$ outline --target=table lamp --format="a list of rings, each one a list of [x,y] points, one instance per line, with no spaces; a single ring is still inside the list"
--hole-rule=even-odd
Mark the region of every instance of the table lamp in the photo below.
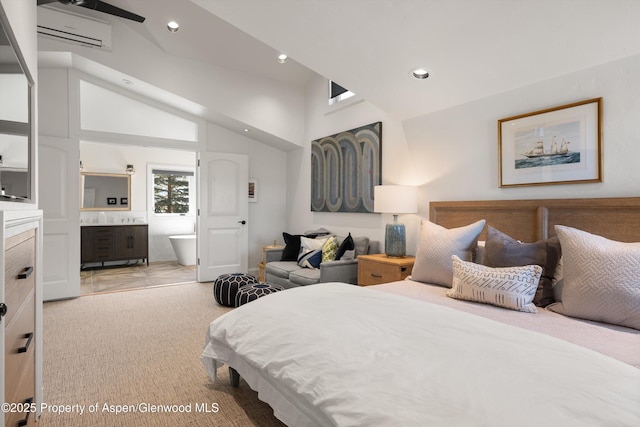
[[[417,187],[412,186],[390,185],[380,185],[374,187],[374,211],[378,213],[389,213],[393,214],[393,222],[386,225],[385,238],[385,254],[389,257],[396,257],[400,258],[406,256],[406,233],[404,224],[397,222],[398,214],[407,213],[417,213]]]

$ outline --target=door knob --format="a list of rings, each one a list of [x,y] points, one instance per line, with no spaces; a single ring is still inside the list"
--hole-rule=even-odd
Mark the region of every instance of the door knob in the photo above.
[[[247,224],[246,223],[246,221],[244,220],[239,221],[237,222],[243,225]]]
[[[6,304],[2,303],[0,303],[0,320],[6,315],[8,310]]]

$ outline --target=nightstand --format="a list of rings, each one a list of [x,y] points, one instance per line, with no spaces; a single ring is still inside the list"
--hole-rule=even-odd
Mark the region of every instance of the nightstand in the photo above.
[[[388,257],[384,254],[373,254],[371,255],[362,255],[358,256],[358,285],[363,286],[373,285],[390,282],[403,280],[410,275],[416,258],[412,256],[408,256],[401,258],[394,258]]]

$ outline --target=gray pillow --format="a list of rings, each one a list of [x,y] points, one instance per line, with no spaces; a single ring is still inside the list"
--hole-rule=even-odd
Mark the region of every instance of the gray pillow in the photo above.
[[[562,246],[563,256],[563,285],[559,291],[559,301],[549,306],[550,310],[569,316],[624,326],[640,330],[640,243],[624,243],[611,240],[570,227],[556,225],[555,229]]]
[[[561,254],[560,241],[555,237],[531,243],[523,243],[488,225],[486,238],[481,263],[486,266],[495,268],[504,267],[513,267],[531,265],[539,265],[542,269],[542,274],[536,294],[533,301],[538,306],[547,306],[555,301],[553,293],[552,283]]]
[[[455,255],[463,261],[471,261],[476,247],[478,238],[485,224],[485,220],[481,220],[463,227],[448,229],[427,220],[422,220],[421,232],[411,277],[414,280],[448,287],[452,287],[453,273],[453,267],[452,256]]]

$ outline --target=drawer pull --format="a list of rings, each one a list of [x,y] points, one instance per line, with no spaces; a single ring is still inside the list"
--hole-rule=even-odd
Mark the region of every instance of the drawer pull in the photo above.
[[[382,275],[373,273],[371,273],[371,276],[375,278],[382,278]]]
[[[33,270],[33,266],[29,266],[31,267],[27,267],[16,277],[19,279],[25,279],[29,277],[32,274]]]
[[[34,335],[33,333],[26,333],[28,334],[24,334],[23,339],[27,339],[25,346],[21,347],[18,348],[18,353],[26,353],[30,345]]]
[[[25,418],[21,420],[19,420],[17,424],[19,427],[23,427],[28,425],[28,420],[31,412],[32,411],[28,410]],[[33,396],[32,398],[28,398],[23,401],[24,405],[28,407],[34,400]]]

